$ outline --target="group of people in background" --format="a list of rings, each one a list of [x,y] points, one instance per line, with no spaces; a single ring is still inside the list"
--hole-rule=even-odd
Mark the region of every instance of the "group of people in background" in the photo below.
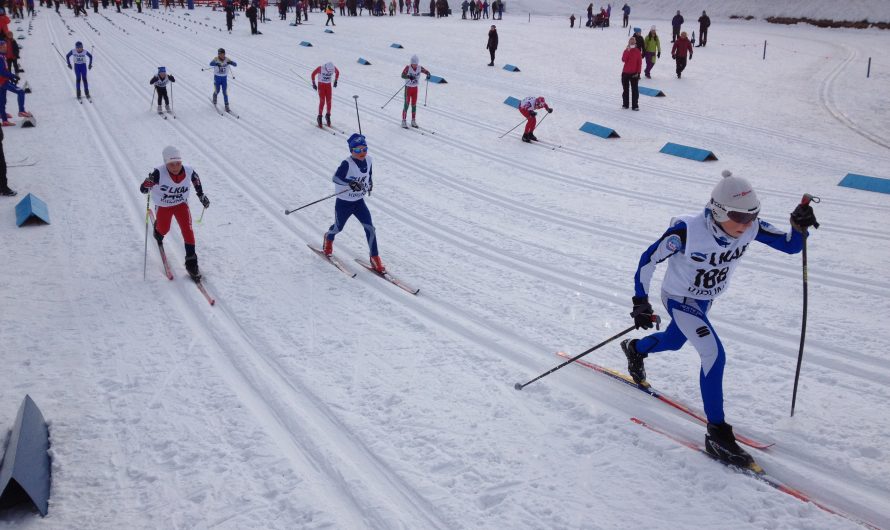
[[[7,100],[7,93],[11,92],[16,96],[18,107],[18,117],[30,118],[33,116],[25,109],[25,89],[19,86],[20,76],[25,71],[19,63],[21,48],[10,29],[11,18],[6,14],[7,7],[14,18],[23,18],[23,8],[25,4],[22,0],[5,0],[0,2],[0,58],[0,123],[4,127],[16,125],[11,120],[14,116],[6,112]],[[3,146],[3,133],[0,127],[0,196],[14,196],[18,193],[8,186],[6,161]],[[31,17],[34,13],[34,5],[33,0],[27,0],[27,12]]]
[[[622,108],[638,111],[639,90],[638,85],[641,74],[650,80],[652,69],[661,55],[661,45],[656,26],[654,24],[644,38],[640,27],[635,27],[622,56],[623,67],[621,76],[622,90]],[[690,40],[687,32],[681,29],[685,21],[679,9],[672,19],[672,41],[671,56],[675,63],[676,76],[679,80],[688,63],[692,58],[694,47],[702,47],[706,45],[710,19],[704,10],[699,18],[699,44],[695,46],[694,39]],[[629,22],[630,7],[626,3],[623,8],[625,28]],[[643,60],[647,64],[643,70]]]

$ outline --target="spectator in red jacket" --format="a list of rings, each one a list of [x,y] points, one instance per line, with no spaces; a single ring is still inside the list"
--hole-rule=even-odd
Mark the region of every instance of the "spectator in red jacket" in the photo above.
[[[642,68],[642,52],[635,37],[631,37],[628,42],[628,46],[623,53],[622,60],[624,64],[621,79],[623,89],[622,98],[623,101],[622,108],[626,109],[629,108],[629,89],[632,94],[632,110],[636,111],[640,109],[638,107],[639,93],[638,86],[640,75]]]
[[[671,53],[676,62],[676,73],[678,78],[681,78],[681,75],[687,64],[687,52],[688,54],[688,59],[691,60],[693,53],[693,47],[688,38],[687,34],[684,30],[673,45]]]

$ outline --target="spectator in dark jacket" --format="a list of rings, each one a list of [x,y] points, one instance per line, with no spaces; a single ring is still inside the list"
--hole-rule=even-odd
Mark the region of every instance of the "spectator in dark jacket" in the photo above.
[[[7,176],[7,166],[3,149],[3,135],[2,128],[0,128],[0,196],[14,196],[18,193],[8,187]]]
[[[626,3],[625,3],[622,9],[623,13],[623,27],[628,27],[629,23],[629,15],[631,10],[630,6]]]
[[[252,4],[246,9],[245,16],[249,19],[251,34],[254,35],[261,34],[258,32],[257,23],[258,11],[256,7]]]
[[[673,45],[671,53],[676,62],[676,73],[678,78],[681,78],[681,75],[687,64],[687,52],[688,54],[688,59],[691,60],[693,53],[693,47],[688,38],[687,33],[683,30],[680,34],[677,40]]]
[[[684,19],[681,14],[679,10],[672,20],[672,43],[676,41],[680,33],[682,24],[684,23]]]
[[[644,43],[645,45],[644,39],[641,34],[641,28],[635,27],[633,29],[633,37],[636,42],[637,48],[640,49],[642,55],[644,52]]]
[[[623,103],[622,106],[625,109],[629,108],[629,103],[632,102],[632,110],[638,110],[639,91],[638,86],[640,75],[642,68],[642,54],[636,37],[631,37],[628,42],[628,45],[622,56],[622,60],[624,64],[621,79],[623,89],[622,98]],[[633,97],[629,99],[629,88]]]
[[[702,47],[706,46],[708,29],[710,25],[710,19],[704,10],[701,17],[699,17],[698,21],[700,25],[699,38],[699,43],[697,47]]]
[[[486,48],[489,50],[491,60],[488,66],[494,66],[495,55],[498,44],[498,36],[497,31],[495,25],[491,25],[490,30],[488,34],[488,40]]]

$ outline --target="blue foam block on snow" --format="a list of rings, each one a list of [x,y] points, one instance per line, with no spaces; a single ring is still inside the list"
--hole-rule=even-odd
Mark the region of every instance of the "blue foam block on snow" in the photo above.
[[[890,179],[881,178],[849,173],[842,180],[838,185],[845,187],[881,193],[890,194]]]
[[[447,80],[439,76],[432,75],[429,79],[430,84],[431,83],[440,84],[447,84]]]
[[[508,64],[504,65],[503,69],[506,70],[514,72],[518,72],[521,70],[516,66]]]
[[[360,56],[357,62],[360,64],[365,65],[371,65],[371,63],[365,59],[361,57]]]
[[[47,224],[50,224],[48,209],[46,203],[29,192],[15,207],[16,215],[16,220],[17,226],[21,227],[26,223],[32,221],[41,221]]]
[[[327,28],[323,31],[326,33],[330,33],[330,34],[334,33],[334,31],[328,28]]]
[[[403,47],[401,44],[397,43],[393,43],[389,46],[392,48],[402,49]]]
[[[589,122],[585,122],[580,128],[581,131],[603,138],[621,138],[613,129]]]
[[[638,88],[640,94],[655,97],[665,97],[665,94],[661,90],[640,86]]]
[[[51,466],[48,453],[49,447],[48,428],[41,412],[29,395],[26,395],[20,407],[0,469],[0,506],[7,507],[29,500],[42,516],[47,516],[51,485]]]
[[[513,107],[518,109],[520,104],[520,100],[514,97],[510,96],[509,96],[504,100],[504,104],[506,104]]]
[[[719,160],[711,151],[672,143],[667,143],[659,152],[698,161],[714,161]]]
[[[306,41],[301,41],[299,45],[305,47],[312,47],[312,45],[310,42]]]

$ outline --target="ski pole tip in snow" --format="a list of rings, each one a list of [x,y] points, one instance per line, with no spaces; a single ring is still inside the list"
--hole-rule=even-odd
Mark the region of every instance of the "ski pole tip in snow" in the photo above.
[[[520,390],[524,387],[519,383],[518,382],[514,384],[514,388],[517,390]]]

